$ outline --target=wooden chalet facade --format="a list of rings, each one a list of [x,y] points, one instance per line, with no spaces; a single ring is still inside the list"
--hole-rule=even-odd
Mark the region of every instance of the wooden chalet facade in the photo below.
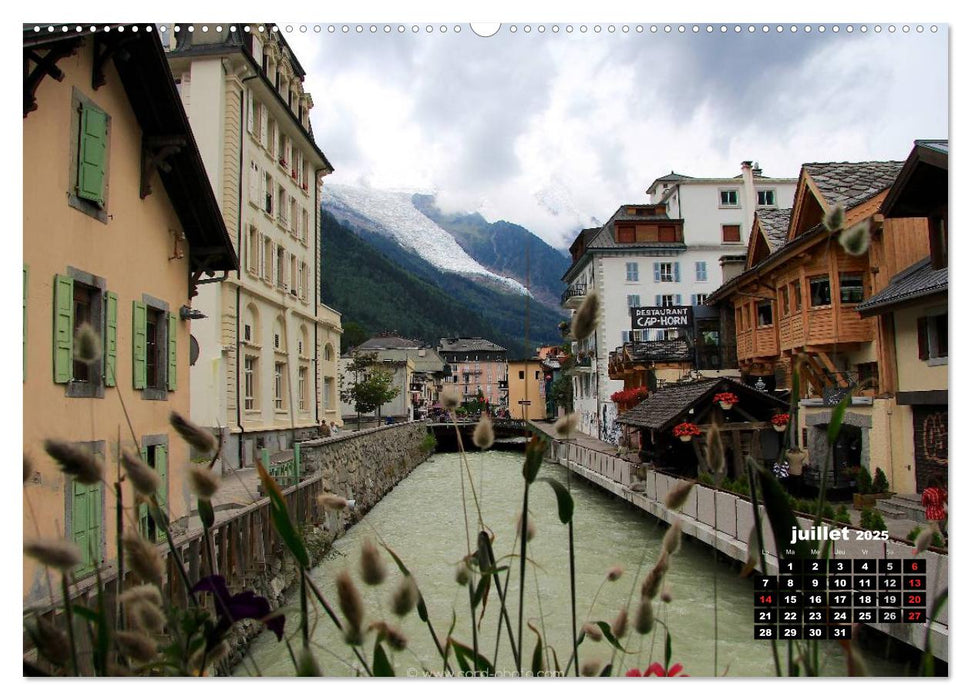
[[[899,162],[867,162],[859,163],[808,163],[802,167],[791,211],[758,212],[750,238],[745,270],[708,297],[707,304],[719,306],[726,320],[734,320],[738,365],[745,382],[781,392],[791,389],[793,368],[801,366],[800,377],[802,443],[817,464],[823,464],[828,449],[823,428],[828,424],[831,407],[847,393],[853,393],[852,406],[845,419],[845,435],[833,450],[833,463],[837,470],[863,466],[873,471],[880,466],[889,476],[894,460],[890,446],[890,424],[879,408],[892,399],[896,386],[892,328],[886,319],[861,314],[857,306],[886,287],[894,276],[928,255],[927,220],[922,217],[885,218],[880,209],[903,164]],[[860,255],[850,255],[839,242],[840,235],[858,225],[868,226],[870,243]],[[822,223],[827,213],[840,205],[846,210],[843,225],[832,233]]]

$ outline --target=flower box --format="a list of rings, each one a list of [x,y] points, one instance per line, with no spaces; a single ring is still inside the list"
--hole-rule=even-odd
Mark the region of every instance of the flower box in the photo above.
[[[693,438],[702,435],[700,428],[695,424],[684,422],[674,427],[672,433],[683,442],[690,442]]]
[[[714,402],[718,403],[723,410],[730,410],[739,400],[738,396],[732,392],[722,392],[715,395],[713,399]]]

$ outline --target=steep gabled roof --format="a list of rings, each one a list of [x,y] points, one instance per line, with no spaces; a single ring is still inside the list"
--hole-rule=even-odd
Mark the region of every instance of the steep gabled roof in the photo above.
[[[903,165],[903,161],[870,161],[866,162],[807,163],[802,166],[810,176],[818,191],[826,199],[825,203],[831,206],[842,203],[847,210],[866,201],[892,185]]]
[[[784,410],[789,404],[771,395],[760,391],[732,378],[722,377],[670,384],[660,388],[648,398],[618,418],[617,423],[656,430],[664,430],[672,427],[685,417],[690,409],[706,404],[710,404],[714,395],[722,391],[727,391],[753,398],[769,407]]]

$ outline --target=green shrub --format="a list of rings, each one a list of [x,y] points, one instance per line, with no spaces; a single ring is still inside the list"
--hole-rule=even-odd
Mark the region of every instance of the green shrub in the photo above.
[[[860,494],[868,494],[873,493],[873,482],[869,472],[866,468],[860,467],[856,480],[856,492]]]
[[[437,445],[437,441],[433,433],[427,433],[423,439],[421,443],[421,449],[424,451],[433,451]]]
[[[850,524],[851,522],[850,514],[846,505],[845,504],[841,504],[838,509],[837,509],[833,518],[837,522],[846,524]]]
[[[886,530],[886,525],[881,513],[874,509],[868,508],[864,508],[861,513],[860,524],[861,529],[867,530],[882,531]]]
[[[940,534],[941,533],[935,531],[932,536],[931,542],[931,546],[941,548],[945,547],[943,539]],[[922,529],[920,526],[916,526],[907,535],[906,539],[913,543],[919,535]]]
[[[714,479],[709,473],[705,472],[699,472],[698,477],[698,482],[705,486],[714,486]]]
[[[872,493],[884,493],[889,492],[889,484],[886,476],[884,472],[881,468],[877,468],[875,474],[872,484]]]
[[[834,507],[829,503],[825,503],[822,510],[822,516],[827,519],[834,520],[836,512]]]

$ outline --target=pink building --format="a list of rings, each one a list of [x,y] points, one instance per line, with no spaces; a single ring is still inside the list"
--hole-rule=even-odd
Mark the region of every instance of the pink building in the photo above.
[[[482,338],[442,338],[439,343],[438,354],[449,366],[451,374],[445,377],[445,385],[457,385],[461,390],[463,401],[471,400],[480,392],[492,406],[506,406],[508,398],[508,374],[506,349]]]

